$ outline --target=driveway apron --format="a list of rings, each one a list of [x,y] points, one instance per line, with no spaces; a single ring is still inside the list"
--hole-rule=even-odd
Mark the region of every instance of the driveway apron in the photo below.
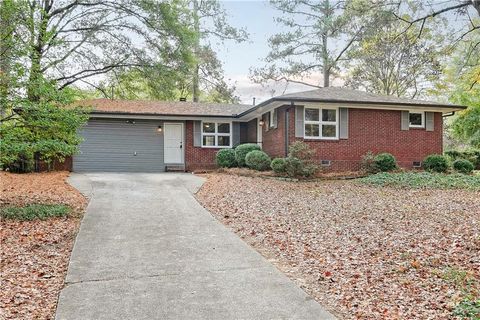
[[[194,199],[193,194],[203,183],[202,178],[189,174],[170,173],[154,174],[116,174],[98,173],[83,175],[73,174],[69,182],[89,195],[91,199],[74,246],[64,288],[61,292],[56,315],[56,320],[67,319],[333,319],[333,317],[265,259],[219,222]]]

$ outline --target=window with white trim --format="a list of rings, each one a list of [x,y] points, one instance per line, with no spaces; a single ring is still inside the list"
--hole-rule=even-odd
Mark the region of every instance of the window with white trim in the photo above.
[[[338,139],[338,109],[332,108],[310,107],[305,107],[304,112],[304,137],[312,139]]]
[[[202,147],[222,148],[226,148],[231,147],[231,143],[232,139],[231,134],[231,123],[227,122],[202,122]]]
[[[424,128],[425,124],[425,114],[424,112],[420,112],[410,111],[409,114],[409,127],[416,128]]]

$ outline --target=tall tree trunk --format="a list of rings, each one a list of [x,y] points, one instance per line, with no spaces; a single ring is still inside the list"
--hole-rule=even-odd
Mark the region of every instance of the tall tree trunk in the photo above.
[[[42,79],[43,77],[41,66],[41,61],[43,56],[45,43],[47,35],[47,29],[50,17],[49,18],[49,13],[52,3],[48,0],[44,2],[44,7],[41,14],[36,37],[35,36],[35,32],[33,12],[34,8],[32,10],[31,22],[32,26],[30,30],[31,34],[30,47],[30,62],[29,81],[27,89],[27,96],[30,101],[38,101],[40,98],[39,94],[36,89],[39,85],[38,81]]]
[[[322,45],[323,75],[323,86],[325,87],[329,87],[330,70],[330,66],[328,50],[328,35],[324,33],[323,35],[322,33]]]
[[[10,68],[12,49],[12,34],[13,30],[12,11],[12,0],[3,0],[0,4],[0,80],[0,118],[5,118],[7,111],[7,106],[8,96],[10,89]]]
[[[199,57],[200,35],[200,30],[198,12],[198,0],[193,0],[194,25],[195,34],[196,38],[194,52],[196,60],[193,73],[192,90],[193,101],[198,103],[200,94],[199,89],[199,60],[198,62]]]

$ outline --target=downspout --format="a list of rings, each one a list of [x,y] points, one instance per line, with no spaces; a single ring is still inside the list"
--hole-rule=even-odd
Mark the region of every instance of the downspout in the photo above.
[[[286,158],[288,156],[289,142],[289,133],[290,111],[290,107],[288,107],[287,109],[286,107],[285,120],[285,154]],[[291,107],[294,107],[294,102],[291,102]]]
[[[442,114],[442,118],[445,118],[453,116],[455,113],[455,111],[452,111],[452,112],[444,114]]]

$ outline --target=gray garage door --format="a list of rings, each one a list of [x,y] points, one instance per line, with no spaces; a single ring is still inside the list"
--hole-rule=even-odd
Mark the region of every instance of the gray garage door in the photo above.
[[[157,121],[135,120],[134,123],[123,120],[115,120],[93,119],[82,129],[81,134],[84,140],[81,144],[79,154],[73,157],[73,170],[77,172],[160,172],[165,170],[163,151],[163,135],[157,131],[158,126],[163,124]]]

